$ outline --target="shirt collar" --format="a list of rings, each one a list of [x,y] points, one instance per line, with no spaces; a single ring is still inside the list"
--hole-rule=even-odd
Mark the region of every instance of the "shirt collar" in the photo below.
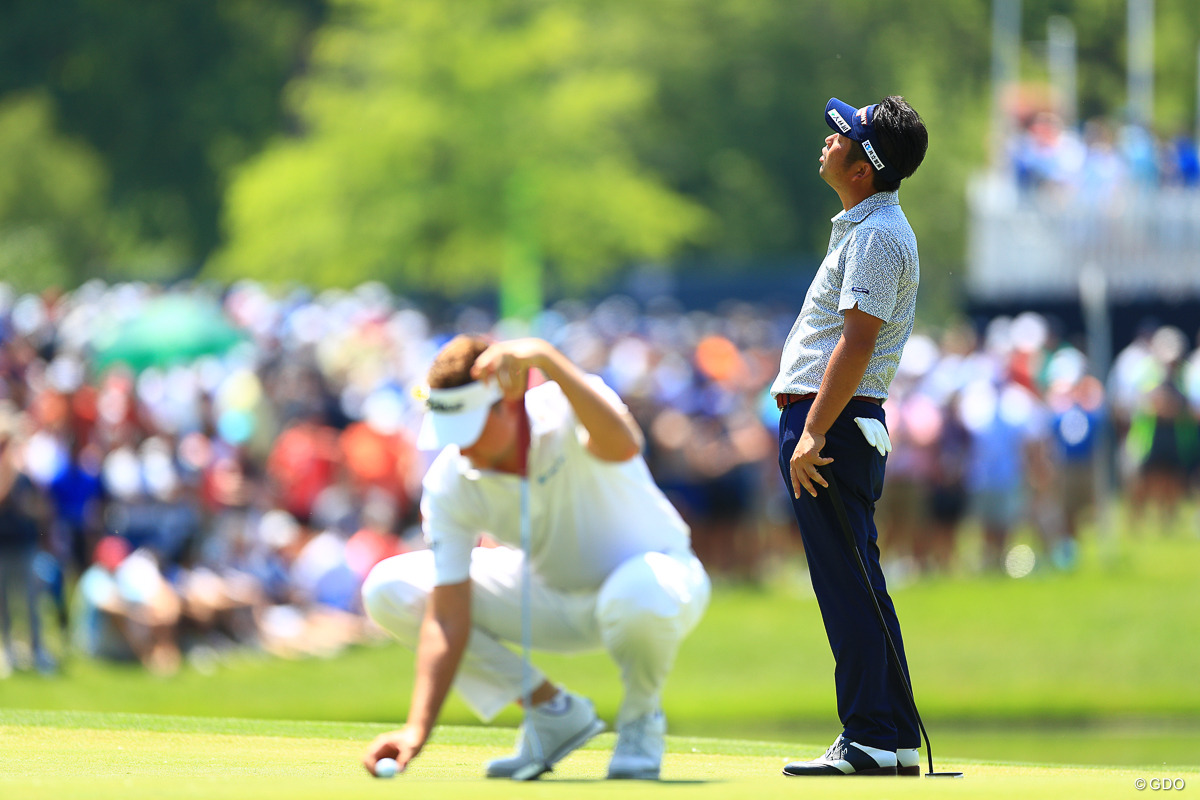
[[[831,218],[831,222],[859,223],[874,211],[882,207],[892,205],[898,205],[898,191],[891,192],[877,192],[871,195],[849,210],[844,210]]]
[[[510,473],[488,469],[479,469],[474,466],[469,458],[459,453],[454,458],[455,467],[460,475],[468,481],[477,482],[486,478],[517,479],[521,476]]]
[[[483,472],[475,468],[470,460],[465,456],[460,454],[454,457],[454,462],[457,470],[461,476],[470,481],[477,481],[483,477]]]

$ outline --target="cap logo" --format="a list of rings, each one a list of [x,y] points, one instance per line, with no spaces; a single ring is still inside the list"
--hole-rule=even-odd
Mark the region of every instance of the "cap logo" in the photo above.
[[[427,411],[450,414],[461,412],[465,408],[465,403],[461,401],[453,402],[449,402],[431,397],[426,400]]]
[[[864,150],[871,162],[877,170],[881,171],[886,168],[883,162],[876,152],[870,141],[865,138],[861,143]]]
[[[836,109],[830,109],[828,112],[829,116],[842,131],[844,133],[849,133],[852,129],[850,124],[846,121]]]
[[[486,383],[479,381],[473,381],[461,386],[444,389],[433,389],[422,387],[421,392],[423,403],[426,411],[441,415],[456,415],[489,406],[502,397],[497,382]]]
[[[856,115],[865,127],[868,123],[867,114],[869,107],[863,107],[856,112]]]
[[[486,423],[490,407],[503,397],[498,382],[473,381],[457,387],[425,389],[424,407],[426,411],[416,445],[423,450],[433,450],[452,444],[462,447],[470,444],[478,438]]]

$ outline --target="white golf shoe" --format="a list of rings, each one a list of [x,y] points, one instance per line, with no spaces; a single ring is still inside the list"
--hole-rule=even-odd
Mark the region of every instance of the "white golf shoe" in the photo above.
[[[657,711],[618,726],[617,741],[610,763],[608,773],[608,779],[625,779],[658,780],[665,748],[666,720],[662,711]]]
[[[896,752],[897,760],[897,774],[903,776],[914,776],[919,777],[921,774],[921,765],[919,748],[898,748]]]
[[[564,691],[565,709],[555,712],[536,706],[529,710],[518,732],[516,752],[510,756],[489,761],[486,767],[486,775],[490,778],[511,778],[517,780],[532,780],[549,771],[557,763],[604,729],[605,723],[598,719],[592,702],[585,697]]]
[[[809,761],[798,761],[789,763],[783,767],[783,774],[787,776],[832,776],[855,775],[897,775],[897,761],[895,752],[867,746],[846,739],[843,735],[839,735],[835,741],[820,758]]]

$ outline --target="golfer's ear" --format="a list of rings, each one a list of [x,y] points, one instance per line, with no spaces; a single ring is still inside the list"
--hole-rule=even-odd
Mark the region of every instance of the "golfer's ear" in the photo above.
[[[869,182],[873,181],[873,166],[866,160],[857,162],[853,176],[854,180]]]

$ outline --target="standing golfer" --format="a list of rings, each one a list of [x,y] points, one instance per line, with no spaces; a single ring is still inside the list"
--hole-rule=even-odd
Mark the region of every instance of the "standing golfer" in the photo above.
[[[825,121],[834,132],[825,139],[819,173],[840,197],[844,210],[834,217],[829,249],[808,290],[802,309],[784,345],[780,372],[771,389],[780,410],[780,467],[791,494],[815,590],[834,657],[837,700],[843,732],[820,759],[786,765],[785,775],[919,774],[919,726],[895,669],[869,593],[842,530],[818,466],[827,467],[841,487],[852,531],[897,650],[904,661],[900,627],[881,571],[873,513],[882,488],[886,455],[890,448],[881,406],[913,326],[919,274],[916,238],[897,200],[900,183],[917,169],[927,149],[928,135],[919,115],[899,96],[888,96],[879,103],[858,109],[832,98],[825,108]]]
[[[641,455],[642,433],[616,394],[597,377],[585,375],[549,343],[532,338],[490,345],[482,339],[458,336],[438,354],[428,374],[427,412],[418,442],[425,449],[443,448],[424,478],[421,508],[429,549],[393,557],[378,564],[362,586],[364,605],[372,619],[416,652],[416,675],[406,727],[376,737],[362,760],[373,774],[378,758],[395,757],[402,770],[426,743],[453,681],[471,708],[486,721],[522,696],[523,659],[501,642],[520,643],[522,612],[531,614],[533,648],[568,653],[604,648],[619,667],[625,694],[616,720],[617,742],[608,770],[608,778],[658,779],[664,748],[665,720],[659,701],[679,645],[701,618],[711,593],[708,577],[690,547],[688,527],[656,486]],[[487,776],[529,778],[541,774],[604,728],[589,699],[555,685],[535,670],[531,700],[514,755],[489,762]],[[531,553],[520,551],[520,476],[526,463],[531,497]],[[522,609],[522,560],[531,559],[530,608]],[[529,371],[534,366],[550,380],[525,392]],[[492,548],[475,546],[484,533],[502,545]]]

